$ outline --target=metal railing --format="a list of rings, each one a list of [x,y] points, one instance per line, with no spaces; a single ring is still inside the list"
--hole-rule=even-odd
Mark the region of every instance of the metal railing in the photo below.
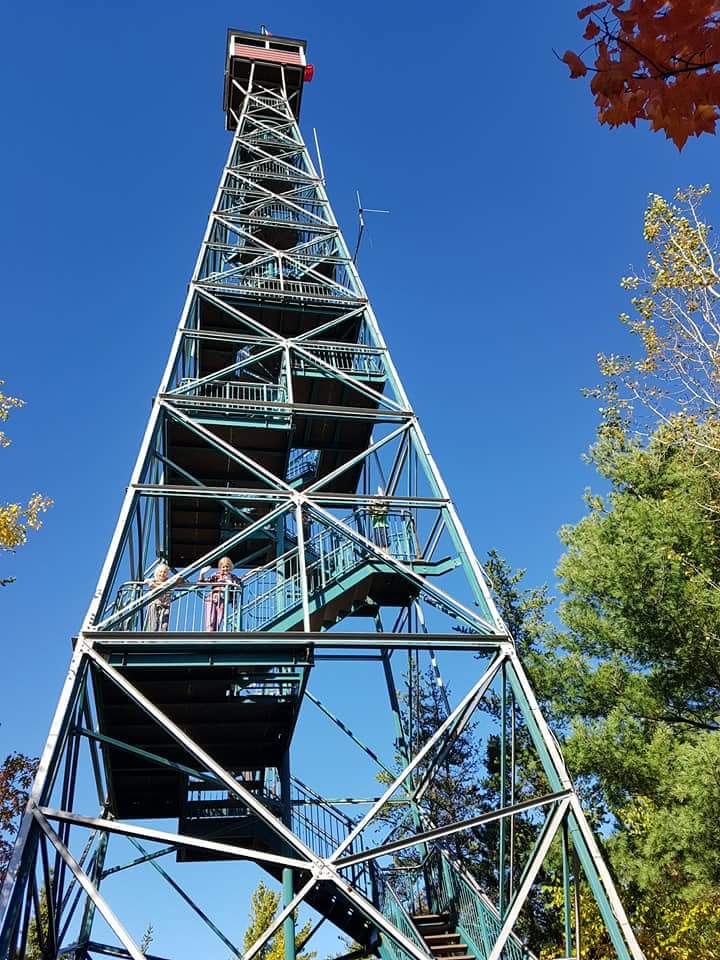
[[[300,479],[309,479],[314,478],[317,474],[320,456],[320,450],[307,448],[292,448],[290,451],[288,465],[285,478],[288,483]]]
[[[283,99],[280,97],[262,96],[257,94],[253,94],[250,103],[251,107],[254,104],[258,105],[274,107],[278,106],[282,107],[284,103]]]
[[[210,787],[206,784],[196,780],[189,780],[186,787],[183,810],[183,819],[195,821],[213,821],[221,831],[223,821],[251,816],[251,811],[245,802],[222,787]],[[247,790],[264,803],[274,813],[278,814],[281,807],[277,782],[277,775],[274,768],[262,768],[251,770],[245,770],[235,775]]]
[[[385,876],[381,875],[379,901],[379,908],[385,917],[408,939],[420,950],[427,953],[428,949],[406,908]],[[383,934],[383,956],[391,960],[410,960],[411,954],[387,936]]]
[[[191,378],[186,378],[180,381],[179,388],[187,388],[176,394],[178,399],[185,397],[198,397],[233,402],[256,403],[264,406],[275,403],[286,403],[288,398],[287,388],[281,384],[276,384],[259,381],[234,381],[216,380],[199,383]]]
[[[292,828],[295,834],[320,857],[326,858],[331,856],[355,825],[355,821],[343,813],[298,779],[292,777]],[[341,870],[342,874],[356,890],[372,902],[376,902],[379,879],[374,861],[366,861]],[[346,856],[360,853],[364,848],[362,837],[356,837],[345,851]]]
[[[492,901],[480,888],[472,876],[439,845],[434,844],[419,864],[403,867],[389,867],[384,872],[386,885],[390,887],[408,915],[412,916],[427,913],[447,914],[451,925],[468,947],[477,960],[486,960],[502,927],[500,915]],[[514,933],[508,940],[502,952],[502,960],[528,960],[532,955]]]
[[[470,874],[460,865],[451,858],[446,850],[440,851],[444,884],[452,901],[452,907],[458,929],[476,955],[483,957],[488,955],[501,930],[502,922],[499,912],[488,896],[480,889]],[[533,956],[514,932],[508,939],[502,953],[502,960],[527,960]]]
[[[302,210],[297,206],[293,206],[274,200],[269,201],[261,201],[247,214],[250,219],[303,223],[303,224],[316,223],[319,217],[323,222],[327,222],[326,205],[315,201],[302,201]]]
[[[114,629],[123,631],[224,632],[240,632],[270,629],[274,623],[295,613],[300,617],[302,608],[302,573],[298,548],[294,547],[264,565],[232,580],[188,582],[165,591],[145,606],[137,606],[145,591],[156,585],[145,581],[129,581],[121,585],[109,613],[118,613],[133,603],[136,607],[115,625]],[[327,526],[305,536],[305,563],[308,598],[312,605],[321,606],[326,589],[368,561],[369,553],[367,548],[337,528]],[[411,515],[408,511],[392,512],[378,506],[374,511],[359,508],[342,521],[398,560],[411,561],[417,558],[417,542]],[[294,524],[291,519],[287,533],[293,536]]]
[[[291,807],[291,828],[294,834],[320,857],[329,858],[355,825],[355,822],[297,778],[292,776],[290,793]],[[221,787],[212,787],[191,779],[187,784],[183,809],[183,819],[196,823],[202,822],[213,827],[214,836],[222,837],[223,823],[237,825],[238,821],[255,816],[244,801]],[[280,782],[275,767],[241,771],[237,776],[240,782],[274,814],[281,818],[283,810]],[[377,902],[380,882],[375,864],[371,860],[342,870],[343,875],[357,891],[373,902]],[[347,855],[359,854],[364,849],[362,839],[357,837],[346,850]]]
[[[340,346],[342,345],[320,346],[308,343],[303,346],[314,356],[337,369],[350,374],[378,377],[382,377],[384,373],[381,353],[376,350],[356,345]],[[292,359],[293,370],[303,373],[316,373],[319,368],[303,356],[294,353]]]
[[[291,295],[299,298],[334,302],[339,299],[363,299],[358,295],[351,295],[339,288],[333,286],[331,281],[326,284],[311,281],[269,277],[256,277],[240,274],[217,272],[203,278],[203,282],[211,285],[251,291],[256,291],[269,295]]]
[[[272,144],[284,148],[299,145],[299,140],[294,136],[284,131],[273,129],[259,129],[252,132],[244,134],[242,138],[243,142],[248,143],[255,143]]]
[[[304,169],[304,155],[298,154],[284,158],[285,163],[273,160],[254,161],[231,165],[230,169],[249,178],[258,179],[266,178],[296,180],[304,181],[313,177],[308,170]]]

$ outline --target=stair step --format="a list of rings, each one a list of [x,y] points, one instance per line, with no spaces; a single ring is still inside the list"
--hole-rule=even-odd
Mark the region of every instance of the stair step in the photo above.
[[[452,954],[452,960],[476,960],[473,956],[466,952],[461,954]],[[464,950],[467,951],[468,947],[464,944]]]
[[[453,944],[449,944],[443,945],[429,944],[430,949],[434,956],[451,958],[454,960],[459,955],[463,955],[467,953],[467,944],[460,942]]]
[[[424,939],[429,942],[448,942],[452,940],[456,943],[460,943],[460,936],[456,933],[444,933],[440,934],[427,934]]]
[[[428,914],[413,915],[412,919],[417,923],[430,922],[436,922],[440,921],[447,922],[450,916],[446,913],[439,914],[431,913],[426,913]]]

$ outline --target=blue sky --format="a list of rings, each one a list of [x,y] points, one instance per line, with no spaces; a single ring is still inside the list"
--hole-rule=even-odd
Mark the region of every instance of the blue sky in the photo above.
[[[573,1],[538,4],[311,3],[50,3],[42,1],[4,7],[0,73],[4,142],[0,152],[2,376],[28,406],[8,424],[14,443],[2,456],[2,500],[20,499],[39,489],[57,501],[44,528],[17,556],[0,561],[0,575],[15,575],[18,582],[0,593],[4,648],[0,751],[39,752],[69,656],[69,644],[92,593],[174,330],[228,143],[221,110],[225,29],[230,26],[307,38],[316,76],[303,98],[303,129],[318,128],[332,203],[352,248],[356,234],[355,189],[367,204],[392,210],[371,220],[359,264],[391,350],[479,556],[495,546],[534,583],[551,581],[560,550],[557,529],[583,515],[582,490],[595,479],[580,457],[592,439],[597,414],[579,389],[596,381],[595,354],[625,346],[617,315],[627,302],[617,279],[644,258],[640,224],[647,194],[710,180],[718,160],[715,137],[690,142],[682,153],[648,131],[599,128],[584,81],[571,82],[551,51],[575,45],[580,31]]]

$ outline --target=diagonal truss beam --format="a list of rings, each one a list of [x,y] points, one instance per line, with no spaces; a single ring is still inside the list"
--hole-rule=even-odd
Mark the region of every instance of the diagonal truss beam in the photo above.
[[[330,373],[333,378],[340,380],[354,389],[374,400],[379,404],[390,406],[399,412],[410,415],[411,411],[400,403],[359,381],[339,368],[328,363],[315,355],[308,349],[291,340],[289,344],[291,350],[299,354],[324,371]]]
[[[156,860],[136,839],[129,837],[130,841],[136,849],[146,855],[138,859],[151,863],[152,867],[197,915],[205,924],[231,952],[237,958],[241,957],[242,952],[222,931],[185,891],[182,887]]]
[[[94,884],[83,870],[45,818],[40,809],[36,808],[34,812],[34,816],[44,834],[48,838],[72,873],[115,934],[128,952],[132,960],[146,960],[145,956],[136,944],[105,900],[101,895]]]
[[[416,755],[393,781],[382,795],[341,843],[330,858],[331,862],[336,863],[342,854],[375,817],[397,789],[402,785],[438,742],[443,741],[458,715],[472,704],[474,709],[483,697],[506,658],[505,652],[499,652],[494,658],[489,666],[455,709],[438,728]]]
[[[259,321],[251,317],[206,289],[196,286],[193,292],[196,296],[209,302],[218,307],[227,314],[240,322],[253,328],[264,338],[283,343],[285,339],[270,328],[264,325]],[[183,332],[193,333],[192,328],[183,328]]]
[[[200,386],[212,382],[229,374],[235,373],[262,360],[274,355],[283,349],[282,343],[271,346],[257,354],[252,354],[242,361],[235,363],[221,369],[168,392],[165,396],[177,397],[181,397]]]
[[[366,861],[376,859],[389,854],[435,840],[444,838],[474,827],[489,823],[552,804],[572,796],[571,790],[563,790],[487,812],[465,820],[452,823],[446,826],[434,828],[397,841],[389,842],[340,859],[336,864],[338,868],[347,867]]]
[[[64,810],[42,807],[39,811],[46,819],[102,831],[106,833],[120,835],[162,843],[169,844],[175,847],[189,847],[224,854],[234,858],[272,864],[306,871],[312,867],[306,861],[263,852],[258,850],[231,844],[194,837],[189,835],[143,827],[122,821],[112,820],[106,818],[90,817]]]
[[[246,454],[213,433],[205,427],[194,420],[172,404],[166,397],[158,402],[160,407],[166,410],[171,417],[181,422],[192,431],[233,460],[275,489],[285,490],[290,495],[294,494],[293,488],[283,480],[277,477]]]
[[[555,836],[561,825],[570,805],[570,797],[566,798],[558,803],[553,813],[547,820],[542,832],[540,841],[526,870],[524,878],[506,915],[492,949],[487,960],[500,960],[506,943],[513,930],[538,873],[548,853]]]

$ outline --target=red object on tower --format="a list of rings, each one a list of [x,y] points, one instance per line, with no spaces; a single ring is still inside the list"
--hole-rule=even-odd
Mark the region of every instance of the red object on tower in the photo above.
[[[314,65],[309,64],[305,66],[304,75],[304,82],[311,82],[314,76]]]

